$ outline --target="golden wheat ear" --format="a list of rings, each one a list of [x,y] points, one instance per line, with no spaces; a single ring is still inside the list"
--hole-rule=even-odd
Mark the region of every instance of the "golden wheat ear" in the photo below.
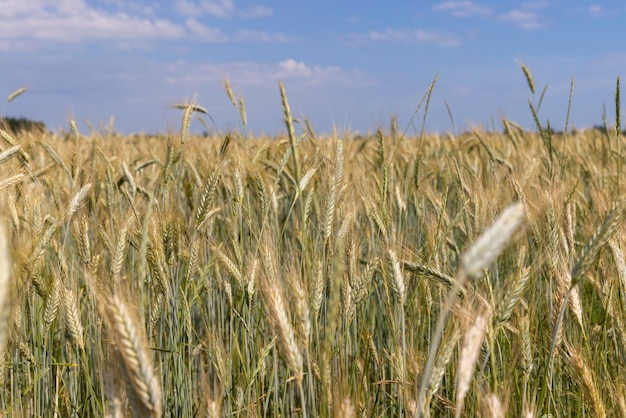
[[[108,298],[106,310],[109,326],[114,336],[118,352],[122,362],[123,369],[129,381],[127,388],[129,395],[134,394],[137,400],[135,413],[142,411],[138,416],[147,416],[158,418],[162,417],[162,394],[159,380],[155,372],[146,343],[145,331],[139,326],[127,304],[117,295]]]
[[[148,348],[146,333],[136,315],[134,311],[118,293],[110,294],[95,281],[89,274],[85,274],[85,279],[89,289],[96,300],[98,309],[103,318],[107,333],[111,336],[114,349],[110,359],[119,366],[126,384],[126,390],[131,408],[134,417],[141,417],[160,418],[163,413],[163,397],[160,380],[152,363],[150,352]]]

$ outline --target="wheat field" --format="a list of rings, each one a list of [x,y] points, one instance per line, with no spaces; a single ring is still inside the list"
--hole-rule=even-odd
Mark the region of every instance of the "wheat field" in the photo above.
[[[281,83],[287,135],[278,138],[250,137],[240,132],[208,137],[189,134],[190,121],[204,111],[200,105],[182,105],[181,131],[159,136],[119,136],[112,132],[80,133],[74,120],[67,135],[0,130],[0,383],[0,410],[5,416],[78,417],[272,417],[521,416],[525,417],[626,416],[626,351],[625,172],[618,115],[616,129],[555,133],[539,123],[532,133],[505,119],[503,134],[476,130],[459,136],[405,135],[395,129],[355,139],[349,135],[316,136],[309,122],[301,133],[293,125],[287,97]],[[245,105],[231,97],[246,124]]]

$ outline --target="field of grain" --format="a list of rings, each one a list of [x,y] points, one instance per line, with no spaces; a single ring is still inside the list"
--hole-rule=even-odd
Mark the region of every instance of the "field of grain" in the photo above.
[[[504,120],[504,134],[477,131],[457,136],[403,135],[395,129],[367,137],[316,136],[308,124],[302,135],[294,129],[283,89],[287,136],[276,138],[252,138],[237,132],[210,138],[188,134],[189,122],[202,108],[182,105],[181,130],[168,135],[123,137],[110,132],[80,133],[72,120],[68,135],[0,130],[0,349],[0,408],[6,416],[262,417],[515,416],[626,416],[626,264],[624,144],[618,128],[557,134],[539,124],[533,133]]]

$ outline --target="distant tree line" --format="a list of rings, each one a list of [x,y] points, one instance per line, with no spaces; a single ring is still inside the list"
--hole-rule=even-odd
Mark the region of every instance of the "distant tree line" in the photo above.
[[[44,123],[39,121],[35,121],[25,118],[0,117],[0,127],[8,129],[14,133],[18,133],[24,131],[38,131],[42,132],[47,130],[47,129]]]

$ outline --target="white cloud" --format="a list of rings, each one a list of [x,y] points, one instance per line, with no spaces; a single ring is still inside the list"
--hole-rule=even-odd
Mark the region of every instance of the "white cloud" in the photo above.
[[[297,79],[304,79],[309,81],[313,84],[326,84],[339,81],[346,76],[339,67],[331,66],[327,67],[315,66],[310,66],[302,62],[295,61],[294,59],[288,59],[278,63],[278,71],[275,74],[275,78],[280,80]]]
[[[499,21],[512,24],[521,28],[527,30],[537,29],[543,26],[538,15],[534,12],[516,9],[513,9],[507,13],[500,15],[498,18]]]
[[[0,8],[0,18],[9,17],[20,17],[26,15],[35,13],[40,11],[45,5],[40,1],[27,1],[27,2],[19,0],[4,0],[3,3],[2,8]]]
[[[493,12],[492,8],[477,5],[473,1],[465,0],[460,1],[447,1],[433,5],[432,9],[436,11],[441,11],[450,12],[453,16],[458,17],[481,16],[490,16]]]
[[[116,41],[115,47],[130,49],[143,44],[139,42],[169,39],[186,39],[205,42],[229,42],[228,37],[218,29],[208,26],[194,15],[211,15],[225,17],[233,14],[243,16],[240,12],[235,10],[232,0],[203,1],[199,4],[184,0],[178,1],[175,6],[179,14],[188,16],[181,24],[165,19],[154,18],[150,15],[154,9],[137,10],[133,15],[130,11],[135,3],[116,0],[103,0],[108,6],[107,10],[94,8],[85,0],[33,0],[29,1],[13,0],[0,0],[5,2],[0,9],[0,51],[21,50],[37,50],[44,43],[74,43],[94,41]],[[240,30],[231,40],[243,42],[287,42],[291,40],[285,34],[246,30]],[[271,14],[271,9],[258,6],[248,9],[248,17],[258,17]]]
[[[91,8],[82,0],[61,0],[57,2],[52,0],[36,0],[25,2],[10,0],[0,10],[0,41],[13,40],[29,40],[75,42],[87,40],[129,40],[174,39],[184,37],[186,32],[184,28],[167,20],[143,18],[129,15],[125,13],[113,13]]]
[[[310,77],[312,73],[312,69],[303,62],[298,62],[292,59],[288,59],[283,61],[278,64],[279,70],[279,74],[286,78],[293,77],[298,77],[296,78],[305,77]],[[331,71],[337,71],[337,68],[331,66]]]
[[[394,41],[419,45],[426,44],[432,44],[444,47],[452,47],[459,46],[461,43],[460,39],[455,35],[449,32],[442,32],[417,29],[412,31],[402,30],[388,29],[383,32],[373,31],[369,32],[368,37],[370,40],[379,41]]]
[[[236,8],[233,0],[203,0],[199,1],[185,0],[177,0],[174,4],[174,11],[181,15],[186,16],[199,17],[203,15],[208,15],[223,19],[227,19],[233,17],[248,19],[269,17],[273,15],[273,10],[269,7],[260,5],[254,6],[244,9],[240,9]]]

